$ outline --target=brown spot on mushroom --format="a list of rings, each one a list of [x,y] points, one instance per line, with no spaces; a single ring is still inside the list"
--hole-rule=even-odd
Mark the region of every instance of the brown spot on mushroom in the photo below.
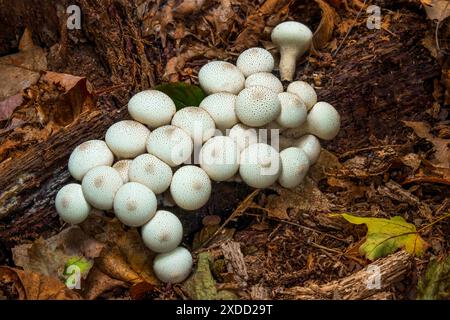
[[[79,149],[81,151],[85,151],[89,149],[91,145],[91,142],[89,141],[87,142],[83,142],[85,143],[80,144]]]
[[[146,163],[145,170],[148,173],[154,173],[155,169],[153,164],[149,163],[147,165]]]
[[[94,180],[94,184],[96,188],[101,188],[103,186],[104,182],[104,178],[101,176],[97,177]]]
[[[234,69],[233,68],[235,67],[231,64],[227,63],[223,63],[222,65],[224,70]]]
[[[119,162],[115,164],[114,167],[115,168],[119,170],[121,170],[125,168],[127,164],[126,162]]]
[[[199,181],[194,181],[192,185],[193,189],[197,191],[201,190],[202,188],[202,183]]]
[[[252,95],[252,99],[257,100],[261,100],[263,99],[265,95],[264,94],[261,90],[253,90]]]
[[[168,233],[165,233],[161,234],[159,238],[160,242],[168,241],[170,239],[170,235]]]
[[[135,200],[131,200],[126,203],[126,207],[128,211],[135,211],[137,208],[137,204]]]
[[[166,129],[165,127],[164,133],[168,136],[170,137],[171,136],[175,133],[176,129],[175,127],[167,127]]]
[[[67,209],[68,208],[70,203],[70,199],[66,197],[65,196],[62,200],[62,204],[61,202],[63,208]]]

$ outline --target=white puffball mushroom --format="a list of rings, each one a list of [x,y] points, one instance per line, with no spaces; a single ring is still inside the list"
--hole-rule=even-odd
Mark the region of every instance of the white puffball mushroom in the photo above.
[[[254,144],[258,142],[258,134],[256,129],[245,125],[241,123],[238,123],[229,130],[228,135],[231,138],[235,141],[238,147],[240,152],[249,146],[249,145]]]
[[[171,182],[172,176],[172,170],[170,166],[155,156],[150,154],[144,154],[135,158],[132,162],[129,169],[129,180],[132,182],[137,182],[143,184],[151,190],[156,194],[161,194],[169,188]]]
[[[196,210],[200,208],[207,203],[211,194],[211,190],[212,188],[210,178],[204,170],[198,167],[192,165],[188,165],[179,168],[174,174],[172,180],[170,188],[170,192],[175,203],[183,209],[191,211]]]
[[[181,222],[176,215],[168,211],[162,210],[158,210],[153,218],[142,227],[141,233],[144,244],[151,250],[154,252],[162,253],[172,251],[181,243],[183,235],[183,227]]]
[[[256,73],[263,72],[271,72],[274,68],[274,59],[271,53],[265,49],[257,47],[253,47],[246,50],[242,52],[239,56],[237,60],[236,65],[246,77]]]
[[[274,75],[271,73],[263,72],[259,72],[261,73],[256,73],[251,75],[246,79],[245,84],[245,88],[247,88],[255,86],[262,86],[270,89],[277,93],[279,93],[283,92],[283,85],[279,79]]]
[[[313,34],[307,26],[301,23],[293,21],[289,21],[278,24],[272,31],[271,36],[272,42],[279,48],[280,54],[280,62],[279,67],[281,79],[284,80],[292,81],[295,72],[297,59],[303,55],[310,47],[312,42]]]
[[[172,251],[165,253],[158,254],[155,258],[153,262],[153,269],[157,278],[161,281],[167,283],[179,283],[185,280],[190,274],[192,270],[193,262],[191,253],[183,247],[178,247]]]
[[[276,121],[279,125],[285,128],[295,128],[301,126],[306,120],[307,114],[307,110],[305,105],[301,99],[295,95],[291,93],[285,92],[278,94],[281,105],[281,112],[279,116]]]
[[[197,107],[186,107],[176,112],[172,120],[172,125],[180,128],[187,132],[194,141],[198,141],[205,142],[215,134],[215,124],[213,119],[208,112],[201,108]]]
[[[155,194],[148,188],[142,184],[134,182],[129,182],[120,187],[117,192],[114,199],[114,211],[117,218],[124,224],[131,227],[140,227],[152,219],[156,212],[157,206],[157,200]]]
[[[125,160],[121,160],[115,163],[112,167],[118,171],[121,176],[124,183],[130,182],[129,181],[129,169],[130,165],[132,162],[132,160],[127,159]]]
[[[224,92],[220,92],[208,96],[203,99],[199,106],[201,108],[207,111],[214,121],[217,128],[221,130],[225,130],[230,128],[239,122],[236,115],[235,108],[236,100],[237,96],[233,94]]]
[[[325,102],[319,102],[313,106],[307,117],[306,126],[306,131],[316,136],[321,139],[327,140],[331,140],[336,137],[339,131],[340,127],[340,116],[336,109],[330,104]]]
[[[176,111],[175,103],[172,100],[167,94],[157,90],[146,90],[141,92],[140,92],[133,96],[128,103],[128,111],[133,119],[150,127],[151,128],[157,128],[164,125],[170,124],[172,118]]]
[[[286,188],[293,188],[297,186],[302,182],[308,171],[310,166],[309,158],[303,150],[299,148],[294,147],[290,147],[280,152],[281,168],[281,172],[278,181],[280,185]]]
[[[199,159],[201,168],[205,171],[212,180],[217,181],[224,181],[229,179],[235,175],[239,168],[239,157],[240,153],[237,144],[232,138],[225,136],[218,136],[212,138],[206,142],[200,150]]]
[[[281,105],[276,92],[268,88],[260,86],[254,86],[242,90],[237,97],[236,104],[236,115],[241,122],[249,126],[258,127],[266,125],[277,118],[281,111]]]
[[[82,189],[86,200],[94,207],[101,210],[109,210],[113,208],[113,203],[116,192],[124,184],[121,176],[117,170],[107,166],[100,166],[91,169],[87,172],[82,181]]]
[[[172,125],[168,125],[156,129],[152,132],[150,134],[147,140],[147,149],[148,153],[152,154],[172,167],[178,166],[190,158],[193,151],[193,142],[189,135],[182,129]]]
[[[82,188],[80,184],[71,183],[61,188],[58,192],[55,199],[55,206],[58,213],[61,219],[66,222],[73,224],[78,224],[84,221],[88,216],[91,210],[91,207],[83,195]]]
[[[211,94],[221,92],[226,92],[234,94],[238,94],[244,87],[245,78],[241,71],[237,67],[230,63],[223,61],[212,61],[203,66],[199,71],[198,78],[201,87],[208,95]]]
[[[295,146],[301,149],[305,152],[309,159],[311,165],[312,165],[317,162],[321,152],[321,145],[318,139],[313,135],[309,134],[302,137],[295,142]]]
[[[105,141],[112,152],[119,158],[133,158],[145,152],[146,150],[146,141],[150,132],[148,128],[139,122],[130,120],[125,120],[113,124],[107,131],[105,137]]]
[[[263,143],[259,143],[248,146],[242,153],[241,152],[239,173],[243,181],[253,188],[265,188],[271,186],[278,178],[281,170],[279,153],[271,146]]]
[[[81,181],[86,173],[91,169],[98,166],[112,166],[115,157],[104,141],[100,140],[91,140],[83,143],[76,147],[71,154],[68,163],[68,169],[73,178],[77,180]]]
[[[317,103],[317,94],[313,87],[309,84],[307,82],[301,81],[295,81],[291,83],[288,86],[286,91],[290,93],[294,94],[300,98],[305,104],[308,111]]]

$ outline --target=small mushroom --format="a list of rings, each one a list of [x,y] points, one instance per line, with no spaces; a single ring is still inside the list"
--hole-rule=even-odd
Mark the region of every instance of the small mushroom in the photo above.
[[[210,139],[204,144],[200,151],[199,158],[201,167],[213,181],[224,181],[229,179],[235,175],[239,168],[239,152],[237,144],[232,138],[225,136],[218,136]]]
[[[208,112],[201,108],[197,107],[186,107],[176,112],[172,120],[172,125],[180,128],[187,132],[194,141],[198,141],[205,142],[215,134],[215,124],[213,119]]]
[[[133,182],[137,182],[143,184],[151,190],[156,194],[160,194],[169,188],[171,182],[172,176],[172,170],[170,166],[155,156],[150,154],[144,154],[135,158],[132,162],[129,169],[129,180]]]
[[[82,181],[82,189],[85,199],[94,207],[101,210],[109,210],[113,208],[113,203],[116,192],[123,184],[122,178],[118,171],[109,166],[100,166],[93,168],[87,172]]]
[[[174,173],[171,184],[170,189],[171,194],[174,201],[178,206],[186,210],[196,210],[202,207],[208,201],[211,194],[211,182],[209,177],[203,169],[192,165],[188,165],[180,168]]]
[[[178,166],[190,158],[193,151],[193,142],[189,135],[182,129],[172,125],[168,125],[156,129],[152,132],[150,134],[147,140],[147,151],[160,159],[170,166],[173,167]]]
[[[321,145],[318,139],[313,135],[309,134],[302,137],[296,141],[295,146],[301,149],[305,152],[309,159],[311,165],[312,165],[316,163],[320,155],[321,151]]]
[[[233,94],[224,92],[220,92],[208,96],[201,101],[199,107],[207,111],[214,121],[217,128],[221,130],[225,130],[230,128],[237,124],[238,120],[236,115],[235,108],[236,100],[237,96]]]
[[[117,218],[124,224],[131,227],[140,227],[152,219],[156,212],[157,206],[157,200],[155,194],[148,188],[142,184],[134,182],[129,182],[120,187],[117,192],[114,199],[114,211]]]
[[[128,159],[126,160],[121,160],[115,163],[112,167],[118,171],[121,176],[124,183],[130,182],[129,181],[129,169],[130,165],[132,162],[133,161]]]
[[[73,178],[77,180],[81,181],[86,173],[91,169],[98,166],[112,166],[115,157],[104,141],[98,140],[91,140],[81,144],[74,149],[70,156],[68,163],[68,167],[69,171]]]
[[[55,200],[55,206],[58,213],[61,219],[68,223],[74,224],[78,224],[84,221],[88,216],[91,210],[91,206],[89,204],[86,200],[83,194],[81,185],[73,183],[65,186],[60,189],[57,194]]]
[[[244,87],[245,78],[241,71],[237,67],[230,63],[222,61],[212,61],[203,66],[199,71],[198,78],[200,85],[207,94],[211,94],[221,92],[226,92],[234,94],[238,94]]]
[[[278,95],[281,105],[281,112],[279,116],[276,121],[281,127],[288,128],[295,128],[300,126],[306,121],[307,113],[306,107],[302,100],[295,95],[287,92],[283,92]]]
[[[252,128],[240,123],[238,123],[229,130],[228,135],[231,138],[235,141],[238,147],[240,152],[252,144],[254,144],[258,142],[258,135],[256,129]]]
[[[294,147],[290,147],[280,152],[281,168],[281,172],[278,181],[280,185],[286,188],[293,188],[297,186],[302,182],[308,171],[310,166],[309,158],[303,150],[299,148]]]
[[[192,270],[193,262],[191,253],[186,249],[182,247],[178,247],[172,251],[165,253],[158,254],[155,258],[153,262],[153,269],[158,279],[163,282],[170,283],[179,283],[183,281],[188,277]]]
[[[239,56],[237,60],[236,65],[246,77],[259,72],[271,72],[274,68],[274,58],[270,52],[262,48],[257,47],[253,47],[246,50],[242,52]]]
[[[290,83],[287,88],[287,92],[294,94],[300,98],[305,104],[308,111],[317,103],[317,96],[316,92],[313,87],[306,82],[302,81],[297,81]]]
[[[260,73],[255,73],[251,75],[246,79],[245,84],[245,88],[247,88],[255,86],[261,86],[266,87],[272,90],[277,93],[279,93],[283,92],[283,85],[279,79],[274,75],[272,73],[264,72],[258,72]]]
[[[293,21],[289,21],[278,24],[272,31],[271,36],[272,42],[280,49],[280,63],[279,67],[280,71],[281,79],[284,80],[292,81],[295,72],[297,59],[303,55],[311,46],[313,34],[308,27],[301,23]]]
[[[146,141],[150,132],[148,128],[139,122],[130,120],[125,120],[113,124],[107,131],[105,137],[105,141],[112,152],[119,158],[133,158],[145,152],[146,150]]]
[[[268,88],[260,86],[254,86],[242,90],[237,97],[236,104],[236,115],[241,122],[249,126],[258,127],[266,125],[277,118],[281,111],[281,106],[278,98],[278,94],[272,90]]]
[[[169,252],[173,250],[181,243],[183,235],[183,228],[182,224],[176,215],[168,211],[162,210],[158,210],[153,218],[142,227],[141,233],[144,244],[152,251],[160,253]]]
[[[263,143],[259,143],[251,145],[242,152],[240,159],[240,166],[239,173],[243,181],[250,186],[256,188],[265,188],[270,186],[278,179],[280,172],[280,157],[278,152],[272,147]]]
[[[170,124],[172,118],[176,111],[176,106],[170,97],[166,94],[157,90],[147,90],[140,92],[133,96],[128,103],[128,109],[129,113],[133,119],[150,127],[151,128],[157,128],[164,125]]]

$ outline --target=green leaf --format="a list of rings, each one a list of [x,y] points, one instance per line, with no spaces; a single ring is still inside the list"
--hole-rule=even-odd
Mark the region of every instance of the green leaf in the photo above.
[[[420,256],[423,254],[428,246],[426,242],[418,234],[415,226],[407,222],[400,216],[395,216],[390,219],[359,217],[346,214],[340,215],[353,224],[365,224],[368,229],[366,241],[361,246],[359,249],[362,254],[365,254],[366,258],[372,260],[388,255],[403,247],[408,253]]]
[[[198,86],[189,84],[182,82],[177,82],[173,83],[162,84],[155,87],[155,91],[156,90],[163,92],[169,96],[174,102],[178,110],[188,106],[199,106],[200,103],[206,96],[203,90]]]
[[[76,257],[71,257],[66,263],[63,274],[65,276],[69,276],[73,274],[75,272],[73,266],[75,266],[82,276],[86,275],[92,267],[93,265],[94,264],[83,257],[74,256]]]
[[[448,299],[450,296],[450,254],[446,258],[441,261],[434,259],[429,262],[425,276],[424,280],[420,279],[418,285],[418,293],[417,300],[429,300]]]

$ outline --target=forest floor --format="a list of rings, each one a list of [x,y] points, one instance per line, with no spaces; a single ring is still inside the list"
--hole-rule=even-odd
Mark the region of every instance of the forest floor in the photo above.
[[[81,30],[68,30],[66,26],[68,1],[18,1],[13,4],[0,0],[0,64],[0,290],[0,299],[227,299],[443,299],[450,297],[450,124],[449,120],[450,88],[450,8],[445,0],[386,0],[372,1],[350,0],[261,0],[167,1],[77,0],[83,16]],[[152,254],[144,247],[137,230],[122,226],[110,213],[97,211],[81,226],[70,226],[61,222],[54,208],[54,198],[60,187],[72,181],[67,171],[67,160],[74,147],[85,140],[103,138],[105,131],[113,122],[127,118],[126,103],[134,93],[161,83],[182,81],[197,85],[197,70],[209,60],[218,59],[234,62],[239,53],[249,47],[261,46],[276,54],[276,48],[270,43],[270,32],[275,25],[284,20],[298,20],[315,30],[314,50],[299,62],[295,78],[314,84],[320,100],[330,102],[342,116],[342,129],[336,139],[324,144],[320,158],[302,185],[292,190],[276,187],[256,191],[238,183],[216,183],[209,203],[196,213],[177,212],[185,228],[184,245],[194,252],[195,270],[190,279],[179,285],[164,285],[157,281],[151,269]],[[81,289],[69,290],[65,287],[67,263],[75,258],[83,270]],[[368,4],[380,9],[381,26],[372,30],[367,24],[375,11],[367,11]]]

